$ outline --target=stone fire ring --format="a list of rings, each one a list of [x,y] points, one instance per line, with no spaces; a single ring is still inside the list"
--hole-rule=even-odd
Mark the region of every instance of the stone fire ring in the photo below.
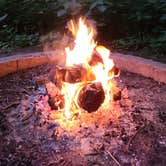
[[[48,52],[42,52],[23,54],[15,55],[7,57],[0,58],[0,77],[4,76],[11,73],[30,68],[38,66],[44,64],[48,63],[52,63],[61,65],[65,65],[64,64],[65,57],[59,54],[58,55],[58,51],[50,51]],[[131,55],[127,55],[119,53],[113,53],[113,59],[117,67],[118,67],[122,70],[128,71],[134,73],[143,75],[143,76],[151,78],[159,82],[166,83],[166,64],[164,64],[150,60],[144,59],[145,58],[136,57]]]

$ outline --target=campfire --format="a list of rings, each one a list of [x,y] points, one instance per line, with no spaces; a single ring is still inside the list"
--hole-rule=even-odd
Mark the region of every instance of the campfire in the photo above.
[[[51,108],[59,111],[63,117],[63,119],[71,120],[76,116],[80,115],[85,111],[89,113],[110,109],[112,98],[113,100],[113,91],[114,85],[112,81],[113,78],[119,75],[119,70],[115,66],[114,62],[111,58],[111,54],[110,50],[105,47],[101,45],[97,45],[97,43],[94,39],[95,37],[96,31],[93,25],[84,18],[79,18],[78,22],[71,20],[68,24],[68,28],[72,33],[75,39],[73,43],[65,49],[66,53],[66,62],[64,67],[58,67],[58,65],[51,76],[55,83],[55,85],[48,83],[46,84],[46,88],[48,93],[50,97],[50,105],[53,107]]]
[[[165,100],[165,94],[166,88],[165,84],[160,84],[151,79],[135,74],[124,71],[121,71],[120,77],[118,77],[120,72],[116,67],[112,59],[112,55],[109,49],[100,45],[95,41],[96,33],[95,28],[91,22],[83,18],[76,20],[71,20],[68,24],[68,28],[74,37],[65,49],[56,51],[57,58],[63,52],[62,59],[55,64],[51,63],[42,65],[28,70],[17,72],[1,78],[0,83],[1,108],[0,119],[1,120],[0,129],[1,146],[0,147],[0,165],[13,165],[14,162],[17,165],[69,165],[73,166],[82,165],[151,165],[155,164],[165,165],[165,153],[162,152],[166,145],[165,136],[165,121],[166,117],[164,111],[166,107]],[[61,60],[66,60],[65,65],[61,65]]]

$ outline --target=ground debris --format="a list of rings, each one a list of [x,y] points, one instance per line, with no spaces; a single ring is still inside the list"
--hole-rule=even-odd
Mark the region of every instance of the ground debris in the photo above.
[[[144,165],[149,166],[156,165],[165,166],[166,129],[165,116],[164,110],[166,109],[166,98],[165,94],[166,90],[166,85],[158,83],[150,79],[134,74],[126,72],[122,72],[119,78],[116,78],[118,88],[121,94],[117,94],[117,100],[113,101],[110,113],[106,110],[92,113],[84,112],[82,116],[78,115],[73,116],[75,124],[74,130],[72,127],[73,123],[68,122],[67,126],[72,128],[70,130],[64,129],[57,120],[62,114],[55,109],[51,109],[49,102],[49,95],[43,84],[48,83],[46,78],[48,73],[52,67],[46,65],[36,68],[6,76],[0,80],[0,101],[2,106],[0,116],[0,165],[39,165],[43,166],[62,165],[68,165],[75,166],[80,165],[84,166],[97,165],[112,166],[123,165]],[[39,77],[45,75],[39,79],[38,85],[33,81],[35,77]],[[18,90],[20,86],[20,91]]]

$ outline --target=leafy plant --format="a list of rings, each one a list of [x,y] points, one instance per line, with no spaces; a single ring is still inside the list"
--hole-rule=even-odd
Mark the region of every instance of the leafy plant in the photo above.
[[[0,0],[0,48],[4,50],[13,47],[24,47],[33,45],[40,41],[40,36],[48,36],[55,31],[64,32],[66,22],[71,18],[77,18],[82,15],[95,20],[98,30],[99,41],[106,42],[114,41],[111,44],[118,49],[137,50],[146,48],[157,51],[162,54],[165,53],[166,25],[165,27],[166,15],[166,0],[160,0],[121,0],[37,0],[39,1],[31,0]]]

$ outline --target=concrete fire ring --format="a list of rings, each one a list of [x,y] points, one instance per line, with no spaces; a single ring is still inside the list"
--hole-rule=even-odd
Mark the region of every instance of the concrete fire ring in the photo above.
[[[44,64],[48,63],[52,63],[62,65],[64,65],[64,59],[65,61],[64,55],[60,54],[58,50],[57,51],[41,52],[24,54],[20,54],[7,57],[0,58],[0,77],[4,76],[8,74],[16,72],[22,70],[38,66]],[[128,71],[134,73],[143,75],[143,76],[151,78],[159,82],[166,83],[166,64],[164,64],[143,58],[130,55],[127,55],[119,53],[113,53],[113,59],[117,67],[118,67],[122,70]]]

